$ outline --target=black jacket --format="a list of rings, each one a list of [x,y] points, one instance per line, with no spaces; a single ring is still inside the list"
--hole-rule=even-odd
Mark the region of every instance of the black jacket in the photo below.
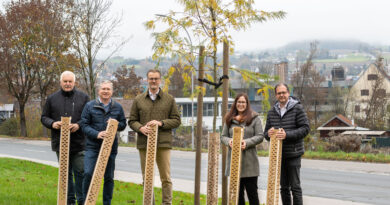
[[[85,105],[89,100],[89,96],[82,92],[75,89],[69,92],[62,91],[62,89],[52,94],[47,98],[46,103],[41,116],[41,121],[43,125],[51,130],[51,145],[53,151],[59,151],[60,137],[60,129],[53,129],[52,124],[57,121],[61,121],[61,116],[66,117],[71,117],[71,123],[79,123],[80,128],[77,132],[71,133],[70,148],[70,153],[75,153],[84,150],[85,137],[81,130],[81,115]]]
[[[286,113],[281,117],[278,101],[268,113],[266,123],[264,134],[266,139],[269,141],[268,130],[273,127],[276,129],[281,128],[285,129],[286,135],[285,141],[283,139],[282,157],[287,158],[299,157],[304,154],[304,144],[303,139],[306,137],[310,130],[309,123],[306,113],[305,113],[302,105],[297,98],[290,96],[288,104],[287,103]]]

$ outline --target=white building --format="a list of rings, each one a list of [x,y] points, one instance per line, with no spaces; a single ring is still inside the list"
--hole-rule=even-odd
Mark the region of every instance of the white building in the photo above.
[[[178,108],[181,114],[181,118],[182,126],[192,126],[192,122],[196,126],[197,114],[197,98],[175,98]],[[214,97],[203,97],[203,127],[209,130],[212,130],[213,120],[213,115]],[[217,130],[222,124],[222,118],[223,120],[222,111],[222,98],[218,96],[217,122],[216,120]],[[233,98],[228,98],[228,109],[233,104],[234,100]]]

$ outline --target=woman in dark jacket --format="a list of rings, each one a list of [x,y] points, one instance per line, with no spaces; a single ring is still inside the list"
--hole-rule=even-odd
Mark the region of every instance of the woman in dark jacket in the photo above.
[[[244,193],[244,189],[246,190],[250,205],[259,205],[257,180],[259,175],[259,163],[257,155],[256,145],[262,142],[264,138],[260,116],[250,108],[248,97],[244,92],[237,95],[237,96],[229,112],[225,117],[225,122],[221,137],[221,142],[229,147],[226,170],[224,175],[229,176],[230,172],[231,153],[233,129],[235,127],[244,127],[244,136],[241,147],[242,151],[241,172],[240,178],[239,205],[245,205]]]

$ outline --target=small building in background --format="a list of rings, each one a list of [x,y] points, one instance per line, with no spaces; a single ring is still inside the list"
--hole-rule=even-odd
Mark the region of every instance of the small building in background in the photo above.
[[[353,120],[351,120],[340,114],[338,114],[331,118],[325,123],[316,129],[320,132],[320,138],[325,139],[330,138],[329,134],[333,131],[336,135],[342,133],[346,131],[367,130],[370,130],[366,128],[359,127],[355,124]]]

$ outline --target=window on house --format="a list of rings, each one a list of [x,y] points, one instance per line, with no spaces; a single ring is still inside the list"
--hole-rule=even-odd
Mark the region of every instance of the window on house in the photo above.
[[[377,80],[378,78],[377,74],[368,74],[368,80]]]
[[[355,105],[355,113],[359,113],[360,111],[360,105]]]
[[[386,95],[386,90],[384,89],[378,89],[378,96],[384,98]]]
[[[361,96],[369,96],[369,90],[368,89],[365,89],[361,90]]]

